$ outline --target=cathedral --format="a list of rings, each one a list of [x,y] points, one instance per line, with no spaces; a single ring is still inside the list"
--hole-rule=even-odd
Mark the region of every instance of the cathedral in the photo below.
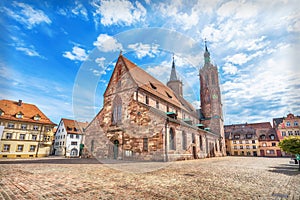
[[[210,62],[210,55],[205,42],[204,65],[199,72],[200,82],[201,109],[195,109],[183,96],[183,84],[177,75],[174,59],[170,68],[170,77],[166,85],[155,78],[121,54],[119,56],[116,63],[108,85],[104,93],[104,98],[103,107],[88,126],[85,130],[85,152],[98,159],[136,160],[143,161],[171,161],[212,157],[225,155],[225,149],[221,95],[219,84],[218,73],[217,67]]]

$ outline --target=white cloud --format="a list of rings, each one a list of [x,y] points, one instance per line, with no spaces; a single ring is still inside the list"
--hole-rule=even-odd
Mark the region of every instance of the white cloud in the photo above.
[[[237,19],[245,19],[250,18],[257,15],[258,11],[258,6],[255,5],[251,2],[244,2],[231,1],[224,3],[217,11],[217,13],[220,18],[220,20],[224,20],[222,19],[229,17]]]
[[[14,11],[7,8],[4,8],[5,13],[16,20],[17,21],[25,25],[28,29],[32,29],[33,27],[42,23],[44,23],[51,24],[52,22],[46,14],[41,10],[35,9],[29,5],[24,3],[20,3],[14,2],[13,3],[12,5],[16,8]],[[20,10],[17,9],[19,8]]]
[[[237,53],[239,54],[236,54],[232,56],[226,56],[224,59],[225,61],[230,62],[234,64],[241,65],[247,63],[250,59],[251,61],[252,57],[246,54],[242,53]]]
[[[72,52],[68,51],[64,52],[63,56],[71,60],[75,60],[84,61],[86,60],[88,56],[85,50],[86,49],[83,49],[77,46],[74,46],[72,50]]]
[[[159,45],[157,44],[151,44],[153,45],[140,43],[134,43],[136,44],[132,44],[128,45],[128,48],[134,50],[138,58],[140,59],[146,56],[153,57],[158,54],[159,50],[158,49]]]
[[[225,63],[223,67],[222,68],[224,72],[224,74],[228,74],[235,75],[237,72],[238,71],[236,66],[233,65],[229,63]]]
[[[67,7],[59,8],[57,12],[60,16],[61,15],[69,17],[75,17],[79,16],[83,18],[84,20],[88,20],[88,12],[84,5],[79,2],[80,1],[75,1],[74,5],[71,6],[73,7]]]
[[[88,20],[88,18],[87,9],[82,5],[84,4],[82,4],[78,1],[76,1],[75,4],[75,8],[74,8],[70,11],[75,15],[80,15],[84,17],[84,19]]]
[[[24,47],[16,47],[16,50],[24,52],[26,55],[30,56],[34,56],[41,57],[38,52],[33,49],[28,48]]]
[[[160,3],[157,5],[158,9],[164,17],[168,17],[173,19],[169,21],[173,22],[172,23],[176,24],[177,27],[179,27],[184,30],[188,30],[197,25],[199,21],[199,15],[197,10],[193,9],[192,9],[190,13],[184,12],[186,11],[181,11],[183,5],[181,1],[171,1],[167,3]]]
[[[101,51],[105,52],[114,51],[119,51],[123,49],[122,44],[118,43],[118,41],[114,38],[113,37],[106,34],[101,34],[97,37],[97,41],[93,42],[94,46],[98,46],[96,47]]]
[[[134,4],[129,1],[125,0],[105,0],[98,2],[93,0],[92,4],[96,9],[96,10],[93,14],[95,18],[94,20],[96,24],[98,24],[100,19],[101,24],[105,26],[114,25],[124,25],[129,26],[137,22],[143,21],[145,18],[146,14],[146,10],[143,6],[142,4],[137,1]]]

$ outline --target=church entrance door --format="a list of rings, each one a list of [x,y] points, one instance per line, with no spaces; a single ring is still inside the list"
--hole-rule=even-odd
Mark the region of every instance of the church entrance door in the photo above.
[[[197,157],[196,146],[194,144],[193,149],[193,158],[196,159],[197,159]]]
[[[114,159],[117,159],[118,157],[118,152],[119,142],[120,141],[116,140],[114,142],[113,153],[114,151]]]

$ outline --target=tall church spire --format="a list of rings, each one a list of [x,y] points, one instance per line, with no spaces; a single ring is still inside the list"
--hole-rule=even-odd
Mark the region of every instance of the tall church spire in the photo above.
[[[205,38],[205,51],[204,55],[205,65],[210,63],[210,54],[207,48],[207,42]]]
[[[175,93],[175,94],[179,96],[183,96],[182,86],[182,82],[178,79],[176,72],[175,65],[174,56],[173,54],[173,59],[171,72],[169,81],[167,82],[167,86],[171,88]]]
[[[168,81],[177,81],[178,80],[176,72],[174,58],[174,54],[173,56],[172,69],[171,68],[170,80]]]

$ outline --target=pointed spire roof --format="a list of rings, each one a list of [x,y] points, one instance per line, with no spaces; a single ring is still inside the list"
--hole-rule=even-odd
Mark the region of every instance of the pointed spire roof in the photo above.
[[[178,80],[176,72],[174,59],[174,55],[173,54],[173,59],[171,73],[169,82],[170,81],[177,81]]]
[[[210,54],[207,47],[207,42],[205,38],[205,51],[204,56],[205,64],[211,63],[210,62]]]

